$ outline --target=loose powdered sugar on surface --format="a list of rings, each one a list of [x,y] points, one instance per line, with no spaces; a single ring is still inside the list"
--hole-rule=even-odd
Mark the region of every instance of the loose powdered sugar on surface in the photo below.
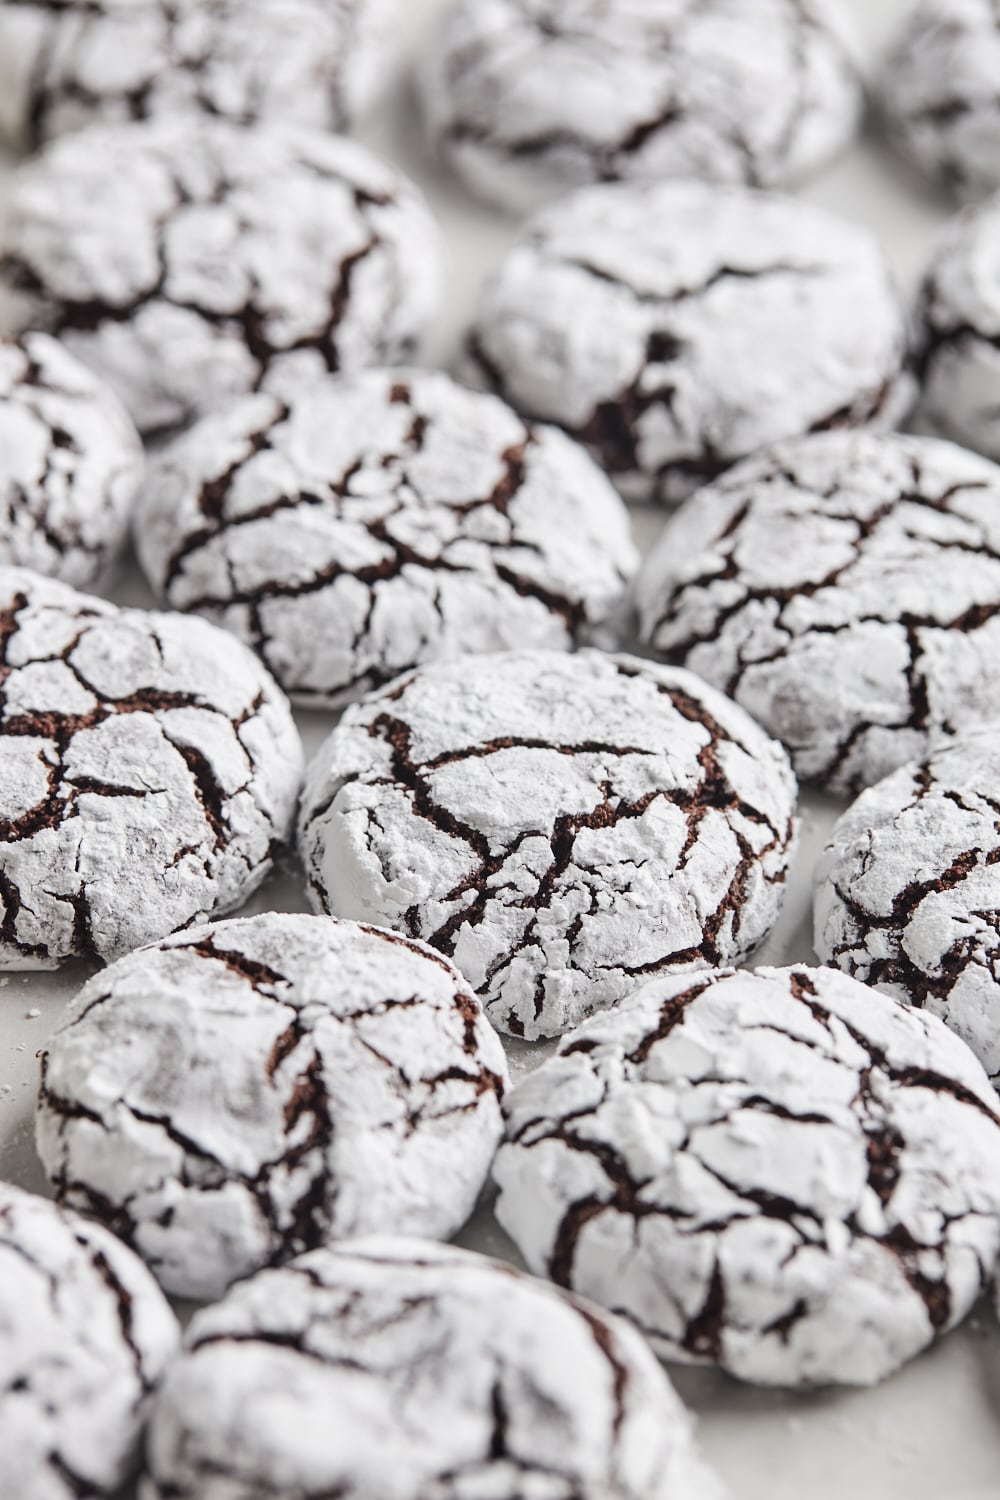
[[[150,581],[172,607],[202,612],[255,646],[286,691],[305,706],[336,706],[430,658],[524,646],[568,647],[604,624],[621,603],[626,581],[638,565],[626,510],[613,488],[584,452],[558,430],[527,425],[494,397],[466,391],[443,374],[413,371],[372,371],[315,384],[284,403],[260,394],[204,422],[156,458],[136,516],[136,544]]]
[[[503,1047],[459,973],[437,953],[396,934],[316,916],[269,913],[197,928],[129,956],[86,984],[50,1043],[44,1059],[36,1124],[39,1152],[60,1200],[96,1214],[140,1252],[168,1292],[200,1300],[219,1297],[232,1280],[335,1239],[376,1232],[416,1234],[445,1240],[461,1228],[471,1212],[502,1132],[500,1102],[509,1077]]]
[[[422,938],[455,960],[500,1029],[531,1039],[556,1034],[628,994],[644,975],[743,958],[766,935],[776,919],[795,840],[795,783],[783,752],[741,710],[693,676],[634,659],[586,650],[572,656],[544,651],[497,654],[487,665],[473,657],[428,665],[349,709],[308,770],[300,823],[300,845],[314,903],[336,914],[374,921]]]
[[[934,1017],[907,1008],[834,970],[763,969],[656,979],[609,1015],[594,1018],[561,1042],[559,1053],[519,1085],[507,1101],[508,1131],[494,1170],[501,1192],[496,1213],[534,1270],[633,1318],[660,1353],[671,1359],[713,1362],[743,1379],[769,1384],[871,1384],[884,1378],[964,1317],[992,1277],[1000,1244],[1000,1115],[988,1078],[965,1045]]]

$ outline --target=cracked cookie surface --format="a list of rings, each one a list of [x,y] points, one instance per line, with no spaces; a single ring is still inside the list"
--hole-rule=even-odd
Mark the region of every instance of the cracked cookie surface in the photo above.
[[[485,291],[461,370],[471,384],[486,385],[529,416],[558,423],[586,444],[626,497],[676,502],[741,457],[770,442],[828,428],[894,424],[910,406],[913,379],[902,368],[907,346],[903,312],[884,254],[870,232],[798,200],[737,188],[687,182],[606,185],[580,191],[531,220]]]
[[[359,144],[306,128],[169,117],[149,123],[95,126],[55,142],[15,173],[0,251],[0,280],[16,325],[50,331],[117,391],[143,433],[167,434],[232,399],[266,385],[278,392],[330,372],[412,356],[437,307],[441,250],[437,231],[419,191]]]
[[[22,149],[32,151],[51,138],[99,121],[124,121],[185,112],[231,119],[241,124],[272,117],[325,129],[345,129],[378,91],[397,0],[54,0],[8,0],[0,10],[0,132]]]
[[[914,359],[921,383],[919,415],[935,431],[994,459],[1000,459],[1000,278],[997,267],[1000,248],[1000,205],[992,201],[959,215],[943,234],[922,281],[916,305]]]
[[[799,776],[840,793],[855,792],[924,752],[934,741],[1000,716],[1000,469],[948,443],[920,437],[843,432],[776,446],[734,468],[670,519],[636,583],[641,639],[664,659],[701,674],[737,701],[788,748]]]
[[[968,1048],[936,1018],[905,1006],[834,970],[764,969],[656,979],[610,1014],[594,1018],[562,1041],[558,1054],[520,1084],[506,1101],[507,1135],[495,1164],[499,1217],[533,1270],[632,1318],[664,1358],[717,1364],[739,1378],[765,1384],[871,1384],[886,1377],[965,1316],[992,1276],[1000,1240],[1000,1115],[988,1078]]]
[[[892,142],[922,173],[962,198],[980,198],[1000,188],[1000,97],[996,88],[1000,69],[1000,5],[997,0],[921,0],[908,14],[887,56],[876,93],[884,125]]]
[[[140,1489],[142,1500],[216,1500],[231,1496],[337,1496],[339,1500],[479,1500],[676,1500],[720,1500],[720,1491],[694,1451],[690,1419],[651,1353],[628,1325],[494,1260],[417,1240],[378,1238],[311,1253],[235,1286],[222,1303],[197,1313],[153,1411],[147,1442],[148,1473]]]
[[[76,586],[86,586],[103,577],[125,539],[130,510],[143,476],[143,450],[134,428],[117,398],[50,337],[31,333],[17,340],[0,340],[0,565],[23,565]]]
[[[319,383],[285,403],[261,394],[201,423],[154,460],[135,523],[136,546],[150,582],[172,608],[201,612],[254,646],[291,697],[307,707],[337,706],[429,659],[527,646],[566,648],[609,621],[638,562],[625,508],[611,484],[581,449],[556,429],[527,425],[494,397],[464,390],[443,374],[412,371],[372,371]]]
[[[0,1378],[0,1450],[3,1454],[2,1493],[37,1500],[94,1500],[116,1492],[137,1461],[140,1436],[151,1394],[175,1352],[180,1337],[177,1322],[161,1291],[138,1258],[102,1227],[8,1184],[0,1184],[0,1347],[4,1350]]]
[[[422,939],[454,960],[500,1030],[531,1039],[557,1034],[633,990],[638,977],[743,958],[764,938],[778,915],[795,839],[795,781],[783,752],[740,709],[691,674],[586,649],[573,656],[544,651],[497,654],[484,666],[473,657],[430,664],[349,708],[308,769],[298,838],[315,906],[339,915],[380,923]]]
[[[408,1233],[446,1240],[467,1221],[502,1133],[500,1102],[509,1079],[503,1047],[458,971],[438,954],[397,934],[318,916],[267,913],[200,927],[128,956],[85,985],[50,1042],[43,1061],[35,1128],[39,1154],[59,1200],[96,1215],[140,1253],[168,1292],[186,1298],[216,1299],[234,1279],[337,1239],[372,1233]]]
[[[123,609],[22,569],[0,569],[0,969],[51,968],[73,957],[110,960],[176,929],[239,906],[263,880],[290,829],[301,779],[302,749],[286,700],[251,652],[229,635],[198,619]]]
[[[441,155],[475,193],[512,211],[523,211],[588,182],[630,178],[689,177],[766,186],[788,181],[817,168],[848,142],[859,124],[862,90],[833,6],[802,0],[587,0],[568,7],[560,0],[461,0],[447,15],[421,75],[425,127]]]
[[[904,1001],[922,1007],[941,1018],[972,1048],[996,1085],[1000,1084],[1000,753],[995,725],[964,736],[923,761],[907,766],[865,791],[837,822],[815,872],[815,948],[819,958]]]

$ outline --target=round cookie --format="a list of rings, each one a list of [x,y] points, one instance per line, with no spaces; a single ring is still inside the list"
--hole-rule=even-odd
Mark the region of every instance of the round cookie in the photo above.
[[[815,872],[815,950],[821,959],[907,1003],[922,1006],[945,1021],[973,1050],[995,1083],[1000,1085],[1000,742],[995,724],[963,737],[866,790],[836,824]]]
[[[0,1393],[0,1450],[3,1454],[3,1495],[33,1500],[93,1500],[116,1493],[137,1462],[140,1436],[152,1391],[174,1354],[180,1337],[177,1322],[161,1292],[139,1259],[102,1227],[10,1185],[0,1183],[0,1347],[3,1351],[3,1384]]]
[[[959,215],[943,234],[921,284],[915,315],[915,363],[921,383],[919,415],[927,426],[992,458],[1000,459],[1000,216],[1000,204],[992,201]]]
[[[0,969],[51,968],[75,956],[110,960],[150,940],[242,904],[270,870],[275,850],[289,834],[301,778],[302,748],[285,699],[252,654],[233,638],[200,619],[123,609],[24,570],[0,568]]]
[[[104,576],[125,539],[131,506],[143,477],[143,449],[134,428],[119,401],[76,360],[45,334],[28,334],[17,340],[0,340],[0,565],[22,565],[77,586],[88,586]]]
[[[871,1384],[883,1379],[964,1317],[992,1276],[1000,1243],[1000,1118],[989,1080],[969,1050],[939,1022],[832,970],[764,969],[656,979],[610,1014],[594,1018],[562,1041],[558,1054],[523,1081],[508,1099],[506,1141],[497,1157],[498,1215],[531,1268],[632,1318],[663,1358],[714,1363],[739,1378],[768,1385]]]
[[[485,1179],[502,1132],[500,1102],[509,1078],[503,1047],[456,969],[433,951],[387,931],[316,916],[268,913],[186,931],[126,957],[84,986],[44,1053],[35,1128],[39,1155],[60,1201],[96,1214],[142,1255],[168,1293],[186,1298],[217,1299],[233,1280],[325,1243],[368,1233],[408,1233],[446,1240],[465,1224]]]
[[[438,152],[475,194],[515,213],[538,207],[571,188],[618,179],[688,177],[765,186],[796,179],[826,162],[848,142],[858,127],[863,103],[861,83],[833,7],[820,0],[703,0],[693,7],[684,0],[584,0],[568,8],[561,0],[461,0],[449,11],[422,70],[421,91],[426,128]]]
[[[933,438],[838,432],[776,446],[734,468],[670,519],[636,582],[641,640],[665,660],[700,674],[727,693],[788,747],[798,775],[840,794],[855,792],[925,751],[934,740],[1000,716],[1000,470],[986,461]]]
[[[164,434],[265,383],[275,389],[311,382],[318,374],[411,356],[437,308],[441,251],[438,233],[416,188],[357,143],[304,128],[263,125],[251,127],[181,116],[141,124],[99,125],[57,141],[15,173],[0,248],[0,290],[9,296],[16,326],[49,330],[116,390],[143,433]]]
[[[1000,100],[996,84],[1000,71],[1000,8],[995,0],[921,0],[909,10],[884,63],[877,92],[883,123],[892,142],[923,174],[959,196],[970,198],[982,197],[1000,187]]]
[[[632,991],[637,977],[743,958],[763,939],[777,918],[795,840],[795,782],[784,754],[740,709],[693,676],[636,659],[587,650],[574,655],[528,651],[432,663],[349,708],[306,772],[298,841],[316,907],[404,931],[453,958],[500,1030],[530,1039],[554,1035]]]
[[[0,10],[0,132],[23,150],[32,151],[53,137],[99,121],[124,121],[185,112],[244,123],[272,117],[326,129],[344,129],[379,90],[397,0],[56,0],[8,0]]]
[[[694,1451],[691,1421],[649,1349],[628,1325],[494,1260],[417,1240],[364,1239],[307,1255],[238,1284],[220,1304],[197,1312],[151,1416],[141,1500],[225,1500],[231,1497],[337,1496],[339,1500],[471,1500],[475,1497],[577,1500],[719,1500],[720,1491]]]
[[[155,460],[135,522],[136,547],[151,583],[171,607],[204,614],[255,646],[288,694],[307,707],[338,706],[430,658],[529,646],[566,648],[610,621],[638,564],[625,508],[610,483],[583,451],[556,429],[527,425],[494,397],[466,391],[441,373],[372,371],[319,383],[285,404],[267,395],[252,397],[203,422]]]
[[[762,444],[820,429],[893,423],[907,412],[912,394],[912,378],[902,369],[906,348],[904,316],[884,254],[869,232],[798,200],[689,181],[590,187],[532,219],[486,289],[462,370],[471,383],[489,386],[530,416],[558,423],[586,444],[628,498],[674,502]]]

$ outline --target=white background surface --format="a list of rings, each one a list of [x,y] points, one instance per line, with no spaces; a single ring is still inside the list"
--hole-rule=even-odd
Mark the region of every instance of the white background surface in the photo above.
[[[985,1300],[971,1320],[891,1381],[874,1391],[795,1393],[755,1391],[708,1371],[675,1371],[681,1392],[700,1415],[703,1447],[730,1487],[732,1500],[996,1500],[1000,1493],[1000,1328]],[[402,82],[361,137],[421,181],[445,230],[451,255],[446,305],[428,351],[431,363],[447,363],[474,310],[479,286],[511,242],[517,226],[481,208],[438,170],[423,149],[405,86]],[[45,1191],[32,1146],[31,1113],[38,1068],[36,1054],[87,971],[78,965],[57,974],[0,977],[0,1177]],[[865,139],[823,176],[801,190],[801,196],[868,224],[880,234],[908,291],[949,209],[872,139]],[[812,961],[809,915],[811,870],[835,807],[812,797],[803,805],[803,840],[781,924],[757,958],[759,962]],[[868,66],[911,0],[839,0],[852,15]],[[305,909],[302,885],[291,865],[267,884],[250,909]],[[401,0],[408,57],[426,45],[429,24],[448,0]],[[507,1255],[511,1249],[485,1206],[463,1237],[464,1243]],[[149,604],[152,600],[130,564],[113,595],[122,603]],[[333,723],[328,716],[299,715],[309,752]],[[661,516],[636,513],[637,531],[642,542],[655,535]],[[530,1049],[522,1044],[513,1066],[524,1069]],[[0,200],[6,170],[0,162]]]

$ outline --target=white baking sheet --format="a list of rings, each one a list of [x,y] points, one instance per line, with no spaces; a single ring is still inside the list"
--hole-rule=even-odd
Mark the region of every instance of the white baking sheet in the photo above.
[[[738,1500],[997,1500],[1000,1495],[1000,1333],[992,1309],[985,1301],[965,1325],[876,1391],[796,1394],[752,1390],[709,1371],[675,1371],[678,1386],[700,1417],[703,1446]],[[475,306],[479,285],[510,244],[517,226],[477,206],[458,185],[442,175],[423,151],[406,89],[401,84],[362,137],[421,181],[447,234],[451,256],[447,301],[428,352],[433,363],[447,363]],[[32,1107],[38,1067],[36,1055],[87,971],[78,967],[55,974],[0,977],[0,1178],[45,1191],[32,1143]],[[906,288],[911,287],[948,208],[872,140],[864,140],[831,170],[802,190],[802,196],[870,225],[882,236]],[[783,918],[757,960],[778,963],[811,961],[810,886],[812,866],[837,807],[811,797],[803,804],[803,839]],[[911,0],[840,0],[853,17],[868,58],[872,57]],[[249,909],[305,909],[303,885],[291,864],[266,884]],[[429,28],[447,0],[402,0],[406,53],[412,57],[427,43]],[[512,1249],[485,1205],[461,1238],[469,1246],[513,1258]],[[127,565],[112,596],[120,602],[144,605],[153,602],[132,564]],[[330,716],[298,716],[310,753],[333,723]],[[637,511],[635,524],[643,545],[656,533],[661,517]],[[521,1043],[511,1060],[518,1073],[540,1053]],[[0,205],[5,172],[0,162]]]

